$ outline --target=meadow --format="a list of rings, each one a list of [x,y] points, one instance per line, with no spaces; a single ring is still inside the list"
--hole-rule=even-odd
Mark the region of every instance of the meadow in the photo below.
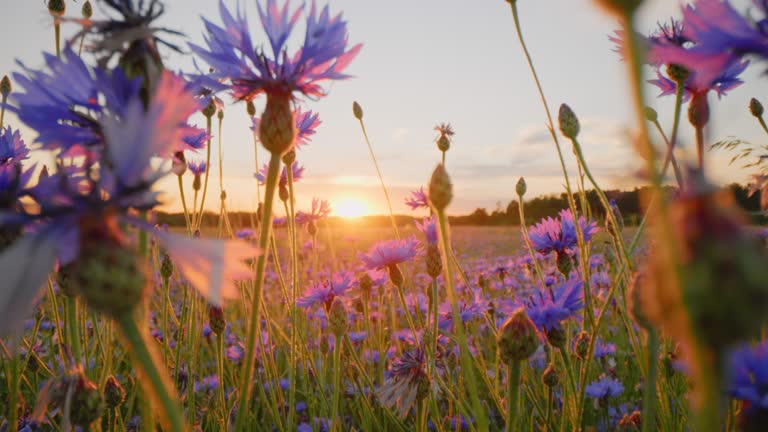
[[[644,167],[636,180],[643,185],[641,213],[627,225],[620,205],[608,197],[595,177],[581,144],[580,116],[566,104],[551,108],[524,36],[519,10],[528,2],[505,1],[531,82],[538,92],[552,143],[551,165],[561,168],[565,205],[555,213],[522,226],[451,226],[449,216],[457,200],[451,175],[455,131],[449,123],[434,125],[434,167],[424,168],[425,185],[404,200],[409,209],[429,216],[405,223],[397,218],[368,133],[364,107],[351,100],[349,116],[360,128],[360,144],[368,148],[391,225],[373,226],[353,217],[330,220],[334,206],[318,196],[304,209],[297,205],[305,169],[296,160],[321,124],[312,104],[349,78],[345,70],[361,50],[342,15],[329,6],[277,0],[256,1],[258,19],[249,21],[235,1],[220,1],[219,16],[204,17],[205,43],[183,45],[195,59],[195,70],[176,72],[164,63],[166,50],[182,52],[183,35],[156,22],[165,12],[161,0],[99,0],[100,16],[89,1],[47,0],[55,45],[45,52],[40,69],[19,63],[0,85],[0,432],[21,431],[505,431],[760,431],[768,429],[768,234],[750,224],[729,190],[713,181],[706,151],[728,152],[754,174],[750,188],[768,208],[765,146],[738,140],[710,142],[710,106],[738,85],[746,67],[760,68],[768,57],[768,1],[753,0],[748,13],[723,0],[694,0],[650,35],[638,34],[635,20],[643,0],[594,0],[620,27],[610,36],[624,65],[635,119],[631,143]],[[247,218],[235,217],[225,190],[222,135],[224,112],[234,106],[249,114],[254,153],[253,194],[258,205]],[[162,203],[158,181],[172,177],[183,209],[183,225],[169,227],[155,222]],[[513,186],[520,222],[532,197],[522,176]],[[647,104],[651,90],[669,98],[672,116],[666,120]],[[742,113],[768,134],[762,103],[753,98]],[[692,130],[695,142],[681,150],[680,129]],[[359,211],[348,202],[338,209],[342,217]],[[212,217],[202,217],[212,204],[220,210]]]

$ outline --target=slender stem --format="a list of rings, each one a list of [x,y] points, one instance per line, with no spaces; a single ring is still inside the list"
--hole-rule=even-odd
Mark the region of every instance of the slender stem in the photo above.
[[[524,206],[524,201],[522,195],[518,195],[519,203],[519,213],[522,235],[523,233],[523,238],[532,259],[533,264],[537,275],[543,287],[545,284],[545,280],[540,265],[536,256],[536,253],[530,240],[526,223],[525,219]]]
[[[399,232],[392,208],[392,206],[388,191],[384,182],[383,177],[373,150],[366,131],[364,123],[362,119],[359,120],[363,135],[369,150],[383,190],[388,207],[391,223],[397,239],[399,240],[400,236]]]
[[[226,430],[226,425],[228,424],[227,413],[227,408],[225,394],[226,389],[224,371],[224,334],[217,334],[217,347],[216,351],[217,371],[220,380],[219,391],[220,415],[222,422],[222,430]]]
[[[54,18],[54,26],[55,40],[55,44],[56,56],[60,58],[61,57],[60,40],[60,36],[61,32],[60,25],[58,18]]]
[[[191,221],[186,202],[183,184],[182,177],[181,175],[177,175],[179,189],[185,218],[185,222],[187,227],[188,234],[192,235],[192,225]]]
[[[761,116],[757,118],[764,131],[768,134],[768,126],[762,116]],[[0,117],[0,128],[2,125],[2,120],[1,122],[2,117]]]
[[[698,403],[697,403],[693,430],[705,432],[719,432],[722,427],[722,411],[723,405],[721,397],[721,391],[722,371],[721,360],[718,354],[704,347],[698,341],[693,343],[696,347],[691,348],[696,351],[695,361],[698,363],[697,372],[697,380]]]
[[[334,384],[334,394],[332,412],[332,431],[341,431],[342,429],[341,425],[340,410],[340,405],[342,389],[341,390],[342,380],[342,375],[341,371],[342,367],[341,362],[341,356],[343,344],[343,336],[337,335],[334,341],[334,356],[333,360]]]
[[[200,229],[201,224],[204,217],[204,206],[206,198],[210,173],[210,166],[211,152],[212,138],[211,134],[212,128],[212,117],[206,117],[207,121],[207,132],[209,138],[207,144],[206,166],[205,177],[203,187],[203,191],[201,199],[200,209],[198,213],[199,215],[198,219],[197,224],[194,228],[196,230]]]
[[[673,152],[674,148],[674,144],[669,140],[658,121],[656,119],[653,123],[655,127],[665,142],[667,150],[665,157],[661,175],[662,178],[666,177],[667,172],[670,164],[672,165],[676,181],[679,187],[683,187],[682,181],[682,177],[679,166]]]
[[[697,159],[699,170],[703,171],[704,165],[704,159],[703,161],[704,153],[704,128],[700,126],[695,126],[695,136],[697,152]]]
[[[290,234],[291,246],[291,288],[291,327],[292,331],[291,335],[290,364],[290,369],[292,372],[289,391],[289,427],[293,427],[295,416],[295,405],[298,364],[297,342],[298,320],[296,302],[298,295],[298,234],[295,217],[295,201],[294,190],[293,163],[285,166],[288,181],[289,201],[287,205]]]
[[[167,375],[160,372],[157,365],[162,364],[155,351],[149,343],[147,336],[139,327],[131,313],[125,313],[115,319],[124,337],[127,350],[131,355],[137,368],[140,373],[138,375],[147,394],[155,401],[161,405],[162,409],[155,410],[165,427],[174,432],[180,432],[186,429],[180,407],[177,402],[175,391]]]
[[[655,430],[655,424],[656,420],[655,416],[657,392],[656,391],[656,380],[658,359],[657,359],[659,344],[659,339],[656,330],[652,329],[648,331],[647,352],[647,374],[644,381],[644,385],[642,421],[642,432],[650,432]]]
[[[2,128],[4,124],[3,122],[4,120],[5,109],[5,105],[7,101],[7,96],[2,96],[0,103],[0,128]]]
[[[507,407],[506,432],[512,432],[518,430],[517,423],[517,413],[521,371],[521,361],[517,360],[513,360],[508,366],[508,382]]]
[[[80,339],[80,333],[78,325],[78,302],[77,298],[73,296],[71,297],[67,296],[65,300],[67,309],[66,312],[66,326],[68,341],[72,350],[73,357],[77,363],[82,362],[82,353]]]
[[[246,431],[246,417],[250,411],[250,407],[252,388],[252,383],[255,361],[255,352],[256,340],[258,335],[261,301],[268,253],[265,252],[257,258],[255,282],[246,348],[241,374],[240,385],[240,394],[238,400],[238,411],[234,431]],[[266,182],[266,186],[260,231],[259,246],[262,251],[267,251],[272,231],[272,210],[278,174],[281,162],[279,155],[272,153],[270,159]]]

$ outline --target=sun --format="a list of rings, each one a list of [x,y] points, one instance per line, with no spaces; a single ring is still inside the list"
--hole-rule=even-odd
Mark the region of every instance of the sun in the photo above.
[[[335,214],[345,218],[357,218],[369,213],[369,206],[363,201],[359,199],[351,197],[345,197],[333,203],[332,207]]]

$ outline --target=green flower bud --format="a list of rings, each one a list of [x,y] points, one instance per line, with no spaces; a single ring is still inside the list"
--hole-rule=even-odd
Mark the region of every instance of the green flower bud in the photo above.
[[[433,173],[430,180],[428,194],[429,200],[433,207],[438,211],[444,210],[451,202],[453,195],[452,185],[447,172],[442,164],[438,164]]]
[[[306,228],[308,233],[311,237],[315,237],[316,236],[318,232],[318,228],[315,222],[313,221],[309,221]]]
[[[187,163],[183,152],[175,152],[172,161],[172,172],[178,176],[182,176],[186,172],[187,168]]]
[[[691,73],[683,66],[675,64],[668,64],[666,71],[668,76],[675,82],[679,85],[683,83],[687,80]]]
[[[542,381],[547,387],[552,388],[558,385],[560,377],[558,372],[555,367],[553,363],[550,363],[547,367],[542,374]]]
[[[523,361],[529,358],[533,355],[540,345],[538,334],[535,326],[528,316],[523,308],[519,308],[503,323],[498,333],[497,340],[497,345],[500,357],[502,361],[508,364],[514,361]]]
[[[591,338],[588,332],[583,331],[579,333],[576,339],[574,348],[574,352],[579,359],[585,360],[588,353],[587,353]]]
[[[358,102],[354,101],[353,104],[353,114],[358,120],[362,120],[363,116],[363,112],[362,108]]]
[[[348,316],[347,309],[341,298],[335,297],[332,302],[329,310],[328,323],[329,329],[336,338],[336,343],[341,343],[341,339],[346,333],[348,329]]]
[[[764,112],[764,108],[760,101],[759,101],[755,98],[751,98],[749,105],[749,109],[752,115],[757,118],[761,118]]]
[[[93,13],[93,9],[90,1],[86,0],[86,1],[83,5],[81,11],[82,16],[86,19],[90,19],[92,17]]]
[[[256,114],[256,109],[255,105],[252,100],[248,100],[246,104],[246,110],[247,114],[251,117],[254,117]]]
[[[204,109],[201,111],[203,115],[207,118],[211,118],[215,115],[217,111],[217,107],[215,102],[213,98],[211,98],[211,99]]]
[[[79,377],[72,393],[70,419],[74,425],[83,427],[88,426],[99,419],[103,415],[105,408],[105,404],[104,397],[99,390],[97,386],[81,373]],[[66,406],[65,402],[58,404],[62,409]]]
[[[575,139],[580,131],[580,125],[578,119],[575,114],[567,104],[561,104],[559,111],[559,127],[564,136],[571,139]]]
[[[358,281],[361,292],[363,295],[364,300],[367,300],[370,296],[371,291],[373,287],[373,280],[367,272],[362,274]]]
[[[219,108],[218,112],[217,113],[217,117],[220,121],[223,120],[224,116],[224,112],[223,108]]]
[[[104,396],[107,408],[112,409],[118,408],[120,406],[125,402],[126,392],[124,389],[113,375],[107,376],[104,392]]]
[[[286,170],[288,171],[292,168],[292,164],[296,161],[296,154],[295,149],[291,149],[291,150],[287,152],[282,156],[282,160],[285,165]]]
[[[656,110],[651,107],[645,107],[644,110],[644,115],[646,119],[650,122],[654,123],[658,121],[658,114]]]
[[[567,337],[565,330],[560,327],[554,327],[545,331],[545,335],[550,345],[556,348],[560,349],[564,348],[566,343]]]
[[[388,266],[388,270],[391,282],[398,287],[403,287],[404,280],[404,276],[399,268],[396,264],[391,264],[393,265]]]
[[[439,248],[436,244],[428,244],[426,252],[426,267],[427,273],[431,278],[436,279],[442,272],[442,257]]]
[[[290,196],[289,195],[289,191],[287,187],[287,185],[281,183],[278,187],[278,193],[279,199],[283,202],[287,202]]]
[[[60,17],[64,15],[66,10],[66,5],[64,0],[49,0],[47,7],[51,15],[55,16]]]
[[[221,201],[225,201],[227,199],[227,195],[226,190],[222,190],[220,194],[220,199]]]
[[[8,97],[12,90],[12,85],[10,80],[8,76],[4,75],[2,79],[1,81],[0,79],[0,95],[4,100]]]
[[[444,135],[441,135],[437,140],[437,144],[438,148],[441,152],[445,152],[449,150],[450,146],[450,141],[448,137]]]
[[[267,98],[267,102],[266,107],[259,124],[259,139],[263,146],[272,154],[282,155],[293,147],[296,134],[295,120],[290,106],[291,100],[290,95],[274,95],[270,94]]]
[[[523,177],[520,177],[516,185],[516,192],[519,197],[523,197],[527,191],[527,185]]]
[[[163,279],[163,283],[167,284],[169,280],[173,273],[174,269],[173,263],[170,257],[167,253],[163,252],[162,255],[160,270],[160,274]]]
[[[557,268],[560,272],[562,274],[567,278],[573,268],[573,260],[567,252],[562,251],[556,251],[556,264]]]
[[[211,306],[208,311],[209,313],[209,326],[212,332],[217,335],[222,335],[226,327],[226,320],[224,316],[223,309],[219,307],[215,306]]]

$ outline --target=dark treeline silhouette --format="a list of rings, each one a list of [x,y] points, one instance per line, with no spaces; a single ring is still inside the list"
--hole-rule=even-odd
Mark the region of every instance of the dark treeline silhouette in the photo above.
[[[490,213],[486,208],[478,208],[468,215],[448,217],[452,225],[520,225],[519,200],[513,199],[504,207],[500,201]],[[525,212],[526,224],[531,224],[545,217],[554,217],[563,209],[568,208],[567,193],[538,196],[525,202]],[[605,190],[606,196],[615,202],[619,209],[626,225],[636,225],[642,217],[641,208],[641,197],[650,190],[645,187],[626,191],[616,190]],[[725,187],[732,193],[735,203],[750,215],[752,223],[766,223],[766,218],[760,210],[759,194],[750,195],[747,187],[734,183]],[[597,193],[593,190],[586,191],[587,205],[592,218],[602,221],[605,215]],[[229,216],[232,224],[237,227],[249,227],[255,219],[255,214],[248,212],[230,212]],[[171,226],[184,226],[184,215],[180,213],[161,213],[157,213],[157,222]],[[390,216],[378,215],[361,217],[361,222],[370,226],[391,226]],[[205,212],[203,222],[203,226],[218,226],[218,214]],[[395,215],[397,225],[411,224],[415,218],[411,216]],[[346,223],[345,218],[331,217],[326,221],[332,225]],[[580,200],[577,193],[574,197],[577,207],[580,207]],[[670,187],[669,192],[674,192]]]

